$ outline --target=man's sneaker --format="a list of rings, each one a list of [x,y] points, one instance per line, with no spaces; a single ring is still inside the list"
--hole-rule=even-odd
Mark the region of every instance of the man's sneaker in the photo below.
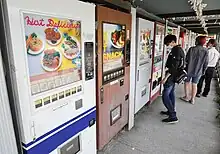
[[[178,119],[176,118],[166,118],[168,119],[163,119],[162,122],[172,124],[174,124],[178,122]]]
[[[169,116],[169,112],[167,111],[161,111],[160,114],[162,115]]]
[[[207,97],[207,95],[203,93],[202,95],[203,97]]]
[[[201,94],[196,94],[196,97],[200,98],[201,96]]]

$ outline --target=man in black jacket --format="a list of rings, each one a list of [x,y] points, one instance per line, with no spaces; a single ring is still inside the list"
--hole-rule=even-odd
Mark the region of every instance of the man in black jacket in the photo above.
[[[162,84],[164,84],[164,88],[162,96],[162,98],[164,105],[167,109],[167,111],[161,111],[162,116],[163,115],[167,115],[169,117],[161,121],[163,122],[170,123],[174,123],[178,122],[178,119],[176,115],[175,106],[175,85],[179,70],[184,68],[185,55],[184,52],[180,46],[176,44],[177,39],[175,35],[167,35],[164,39],[164,44],[172,49],[169,55],[167,60],[166,67],[168,68],[168,72],[167,72],[165,77],[162,81]]]

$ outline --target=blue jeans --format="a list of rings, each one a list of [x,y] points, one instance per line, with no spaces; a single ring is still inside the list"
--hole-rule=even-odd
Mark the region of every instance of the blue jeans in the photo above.
[[[175,103],[175,83],[171,80],[173,79],[169,78],[168,79],[164,85],[163,93],[162,96],[162,100],[164,105],[167,109],[169,113],[169,117],[172,118],[176,118]]]

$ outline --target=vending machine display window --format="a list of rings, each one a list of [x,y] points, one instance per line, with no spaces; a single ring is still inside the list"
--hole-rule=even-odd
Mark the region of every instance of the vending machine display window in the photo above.
[[[124,65],[125,61],[124,57],[125,51],[126,29],[126,26],[124,25],[109,23],[107,23],[103,22],[103,68],[103,83],[105,84],[110,82],[122,76],[124,76]]]
[[[49,96],[42,99],[43,105],[38,98],[45,94],[47,95],[50,94],[53,102],[59,99],[63,99],[64,97],[68,97],[74,93],[70,88],[66,89],[58,90],[55,95],[54,90],[70,85],[78,81],[82,80],[82,63],[81,54],[82,48],[81,39],[81,21],[65,18],[61,18],[37,13],[22,11],[21,13],[23,21],[23,28],[25,47],[25,51],[27,58],[27,66],[29,77],[29,83],[31,91],[31,96],[39,101],[35,101],[35,108],[40,108],[52,102]],[[77,88],[77,92],[83,91],[81,85]]]
[[[139,42],[140,46],[140,53],[139,60],[140,58],[139,62],[140,60],[139,64],[140,66],[145,64],[148,63],[149,63],[149,59],[150,59],[152,54],[151,51],[151,36],[152,38],[151,33],[152,35],[151,29],[144,29],[146,30],[141,30],[140,33],[140,44]]]
[[[158,93],[160,89],[160,83],[162,79],[162,75],[163,59],[164,43],[163,44],[165,31],[165,26],[160,24],[156,23],[155,28],[155,43],[154,52],[153,63],[153,67],[152,82],[151,97]]]
[[[59,18],[36,14],[30,13],[23,13],[24,23],[24,28],[28,63],[30,83],[31,85],[35,85],[36,88],[39,87],[39,89],[32,90],[32,95],[46,91],[78,81],[82,79],[81,70],[81,22],[76,20],[63,19]]]

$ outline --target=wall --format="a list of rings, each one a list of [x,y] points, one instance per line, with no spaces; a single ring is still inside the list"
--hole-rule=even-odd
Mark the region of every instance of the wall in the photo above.
[[[0,91],[0,105],[1,103],[0,112],[0,119],[1,123],[0,127],[0,154],[17,154],[17,149],[15,137],[14,130],[12,122],[12,118],[10,109],[9,104],[8,96],[6,86],[4,72],[2,65],[3,66],[1,51],[0,52]]]

